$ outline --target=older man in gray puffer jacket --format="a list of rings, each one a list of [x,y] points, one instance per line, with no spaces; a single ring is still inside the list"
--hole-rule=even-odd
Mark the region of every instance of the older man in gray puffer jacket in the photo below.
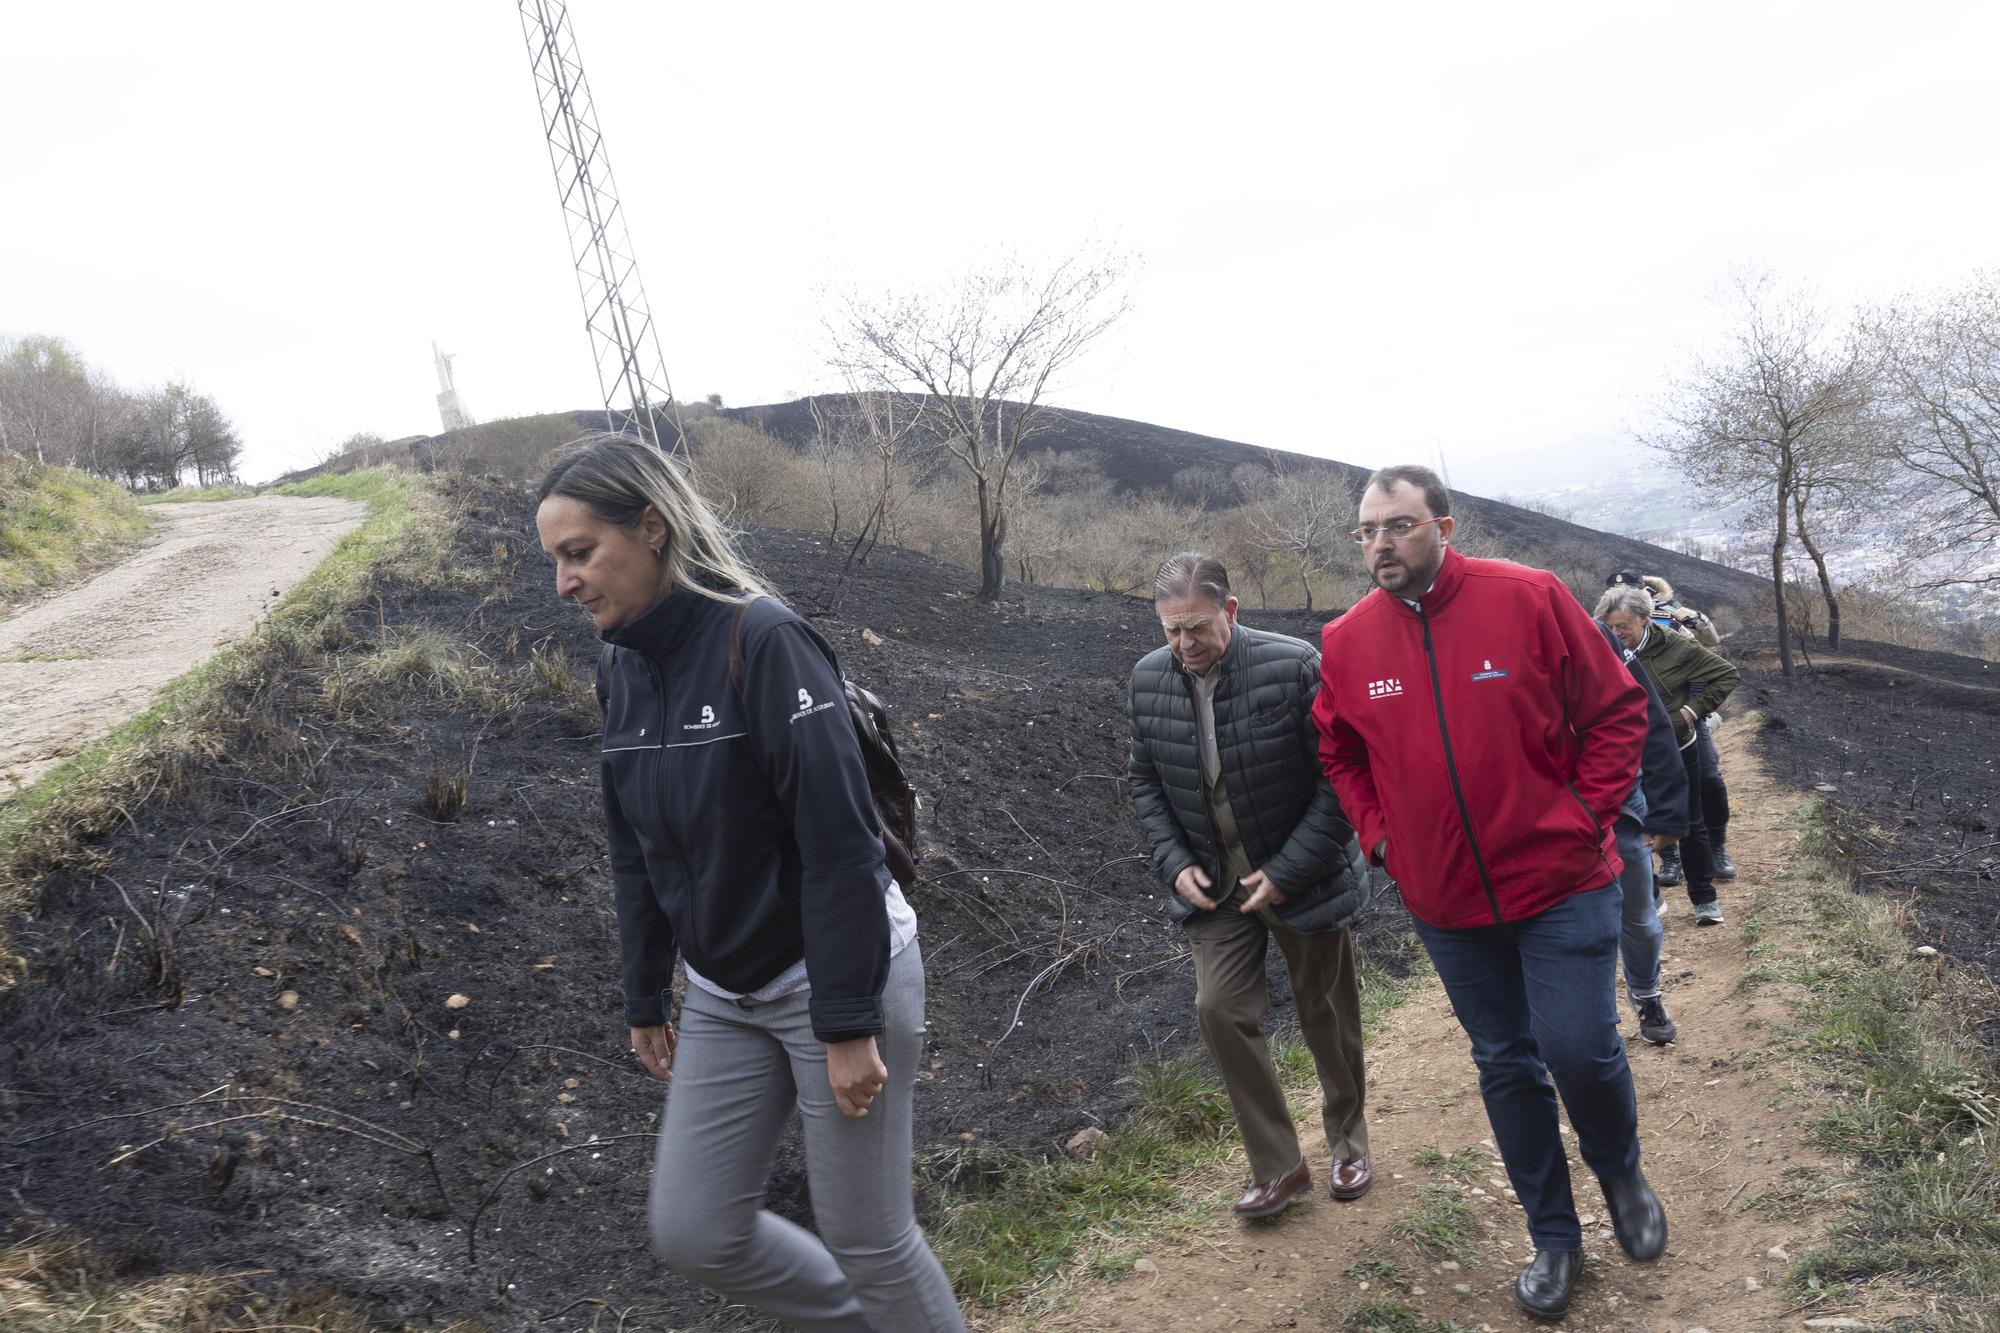
[[[1333,1157],[1330,1194],[1339,1201],[1359,1199],[1370,1187],[1359,989],[1349,927],[1368,903],[1365,857],[1323,773],[1312,707],[1319,684],[1320,652],[1300,640],[1239,625],[1225,567],[1208,555],[1183,552],[1164,563],[1155,582],[1156,605],[1168,643],[1137,664],[1129,694],[1132,796],[1173,916],[1184,924],[1195,961],[1199,1028],[1223,1078],[1246,1145],[1253,1180],[1233,1208],[1240,1218],[1269,1217],[1311,1192],[1312,1182],[1260,1024],[1270,1009],[1264,962],[1273,937],[1287,960],[1302,1035],[1314,1058],[1324,1097],[1323,1118]]]

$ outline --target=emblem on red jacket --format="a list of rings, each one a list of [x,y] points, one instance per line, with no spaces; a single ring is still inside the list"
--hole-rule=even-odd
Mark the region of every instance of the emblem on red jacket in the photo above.
[[[1403,694],[1403,687],[1399,678],[1387,678],[1369,682],[1368,691],[1370,698],[1380,698]]]

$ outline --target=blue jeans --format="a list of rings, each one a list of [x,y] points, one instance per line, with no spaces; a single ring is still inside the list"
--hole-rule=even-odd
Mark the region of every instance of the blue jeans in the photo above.
[[[1663,932],[1654,898],[1653,857],[1638,820],[1622,813],[1615,823],[1616,845],[1625,866],[1618,883],[1622,896],[1621,952],[1628,998],[1634,1001],[1661,995],[1659,972]]]
[[[1511,1182],[1526,1212],[1531,1240],[1538,1250],[1578,1251],[1582,1240],[1557,1118],[1558,1091],[1576,1135],[1581,1156],[1601,1180],[1620,1178],[1639,1167],[1636,1097],[1624,1046],[1618,1034],[1615,989],[1622,893],[1615,883],[1567,898],[1535,918],[1460,931],[1415,924],[1471,1044],[1490,1125]]]

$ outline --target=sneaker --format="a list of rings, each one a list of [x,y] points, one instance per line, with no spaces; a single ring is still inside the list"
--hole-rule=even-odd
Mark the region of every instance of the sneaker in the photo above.
[[[1677,1028],[1668,1015],[1661,997],[1654,996],[1640,999],[1635,1002],[1638,1014],[1640,1035],[1649,1043],[1663,1046],[1674,1041],[1677,1035]]]
[[[1734,880],[1737,876],[1737,868],[1722,845],[1715,843],[1712,847],[1713,869],[1713,878],[1720,880]]]
[[[1681,854],[1677,844],[1666,848],[1659,853],[1659,867],[1655,877],[1656,884],[1667,886],[1677,886],[1683,883],[1684,879]]]
[[[1695,905],[1694,912],[1695,923],[1698,927],[1724,924],[1724,917],[1718,901],[1712,901]]]

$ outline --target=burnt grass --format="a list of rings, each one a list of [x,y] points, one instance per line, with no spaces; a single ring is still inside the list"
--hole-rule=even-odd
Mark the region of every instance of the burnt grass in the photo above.
[[[347,627],[364,644],[430,628],[466,645],[491,685],[477,699],[430,683],[385,689],[331,706],[323,671],[307,662],[236,689],[240,732],[184,790],[132,806],[43,884],[39,909],[7,926],[27,979],[0,997],[0,1215],[72,1227],[133,1272],[247,1273],[268,1290],[330,1289],[379,1319],[421,1326],[467,1316],[500,1328],[577,1326],[612,1310],[630,1327],[734,1326],[741,1317],[663,1269],[646,1251],[645,1198],[662,1091],[628,1056],[619,1000],[589,684],[598,640],[581,613],[555,599],[522,492],[490,485],[472,494],[455,556],[472,587],[404,583],[383,574]],[[835,601],[833,547],[804,533],[754,532],[752,558],[833,640],[846,671],[889,701],[922,802],[923,879],[913,890],[929,974],[929,1040],[916,1107],[920,1204],[928,1215],[1001,1179],[1019,1154],[1048,1155],[1082,1126],[1114,1123],[1135,1106],[1134,1061],[1193,1045],[1192,970],[1178,928],[1165,923],[1124,784],[1124,687],[1134,660],[1159,640],[1149,604],[1118,596],[1028,587],[987,608],[970,599],[964,572],[910,553],[880,549]],[[1392,890],[1379,893],[1360,935],[1364,959],[1394,972],[1410,955],[1406,920]],[[811,1209],[794,1134],[770,1180],[774,1208],[808,1224]],[[464,809],[440,820],[424,789],[463,775]],[[1310,636],[1324,617],[1260,612],[1253,623]],[[1273,950],[1275,1022],[1290,1009]]]
[[[2000,741],[2000,663],[1870,642],[1845,641],[1837,655],[1808,644],[1790,681],[1779,675],[1769,638],[1734,637],[1726,647],[1746,668],[1733,708],[1755,707],[1766,715],[1759,742],[1775,773],[1827,803],[1829,834],[1863,890],[1903,901],[1911,914],[1910,934],[2000,982]],[[1988,1045],[2000,1048],[2000,1014],[1984,1026]]]

